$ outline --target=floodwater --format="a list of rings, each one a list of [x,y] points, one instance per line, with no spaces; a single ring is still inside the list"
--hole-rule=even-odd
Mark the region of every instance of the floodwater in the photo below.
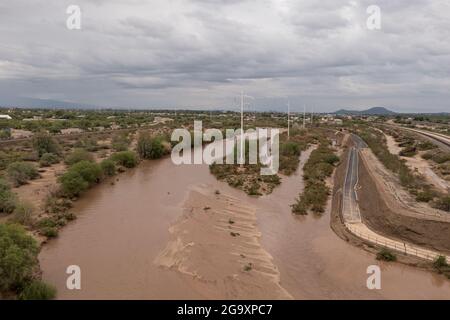
[[[218,181],[210,174],[207,165],[190,165],[174,166],[169,158],[142,163],[138,168],[122,173],[114,184],[105,183],[92,189],[77,202],[73,211],[78,214],[78,219],[61,230],[60,236],[44,246],[39,257],[44,280],[54,285],[58,290],[58,299],[188,299],[209,298],[196,287],[196,279],[176,271],[161,268],[154,264],[154,259],[165,247],[169,240],[169,228],[182,213],[182,207],[190,189],[196,186],[205,186],[239,198],[256,207],[262,246],[272,257],[281,274],[281,284],[295,299],[450,299],[450,282],[435,274],[396,263],[380,263],[370,254],[345,242],[336,236],[330,229],[330,215],[299,217],[292,216],[289,206],[303,188],[301,172],[282,179],[282,183],[271,195],[253,198]],[[66,267],[77,264],[81,269],[81,290],[67,290],[66,285]],[[369,265],[379,265],[381,269],[381,290],[369,290],[366,285],[367,275],[366,270]]]

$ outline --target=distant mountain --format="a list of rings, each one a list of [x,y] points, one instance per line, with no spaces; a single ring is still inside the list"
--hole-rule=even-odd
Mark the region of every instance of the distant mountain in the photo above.
[[[341,109],[335,112],[335,114],[340,115],[394,115],[397,113],[382,107],[375,107],[365,110],[357,111],[359,110],[351,110]]]
[[[2,96],[0,99],[0,107],[14,107],[37,108],[49,108],[72,109],[90,109],[97,108],[97,106],[87,104],[62,101],[46,99],[39,99],[23,97],[8,97]]]

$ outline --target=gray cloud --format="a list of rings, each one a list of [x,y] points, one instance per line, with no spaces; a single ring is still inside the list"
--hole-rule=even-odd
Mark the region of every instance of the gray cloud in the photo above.
[[[374,1],[310,0],[306,1],[284,0],[259,1],[153,0],[76,0],[68,2],[57,0],[35,1],[11,0],[0,4],[0,97],[15,96],[73,101],[104,106],[164,107],[230,107],[237,93],[244,90],[257,98],[254,108],[269,109],[284,108],[284,97],[289,96],[299,111],[305,104],[318,110],[328,111],[343,107],[367,107],[381,105],[401,111],[450,111],[450,18],[450,3],[436,0],[375,1],[382,9],[382,30],[371,31],[366,28],[367,8]],[[70,31],[65,28],[66,9],[69,4],[79,4],[82,10],[82,30]]]

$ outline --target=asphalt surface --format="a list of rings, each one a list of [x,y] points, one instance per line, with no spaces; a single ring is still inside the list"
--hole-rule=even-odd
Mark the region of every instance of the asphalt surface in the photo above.
[[[361,222],[361,217],[359,209],[357,193],[356,192],[356,188],[358,184],[358,180],[359,150],[368,146],[359,136],[352,134],[352,138],[355,144],[349,152],[346,174],[343,187],[343,206],[342,211],[345,222],[350,223],[356,223]]]

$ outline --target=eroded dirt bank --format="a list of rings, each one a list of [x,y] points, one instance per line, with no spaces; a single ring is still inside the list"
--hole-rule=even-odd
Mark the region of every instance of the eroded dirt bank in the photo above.
[[[360,199],[360,207],[364,223],[375,231],[381,234],[399,239],[432,249],[448,253],[450,252],[450,224],[445,222],[417,218],[401,214],[394,212],[386,205],[384,197],[380,194],[367,169],[364,162],[360,161],[359,166],[359,183],[361,187],[358,191]],[[404,210],[401,207],[397,210]]]

